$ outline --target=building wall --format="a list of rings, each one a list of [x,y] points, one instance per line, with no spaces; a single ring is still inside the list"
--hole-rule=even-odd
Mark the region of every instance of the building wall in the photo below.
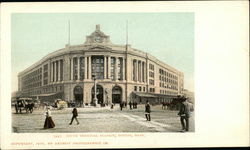
[[[129,45],[115,45],[111,43],[108,36],[105,36],[107,43],[91,43],[92,39],[88,39],[86,43],[81,45],[66,45],[64,48],[49,54],[39,61],[23,71],[19,73],[18,78],[19,91],[24,95],[34,96],[39,95],[62,92],[63,94],[61,98],[68,100],[75,100],[74,89],[76,86],[80,86],[83,91],[83,99],[84,103],[91,103],[91,90],[94,84],[92,77],[92,66],[91,62],[92,56],[103,56],[104,62],[104,79],[97,80],[98,84],[101,85],[107,94],[104,95],[104,102],[108,101],[111,102],[112,96],[112,89],[115,85],[121,87],[122,91],[122,101],[129,101],[131,98],[131,93],[134,92],[155,93],[162,94],[172,94],[177,95],[182,93],[183,89],[184,77],[183,73],[168,65],[160,61],[151,55],[139,50],[134,49]],[[160,82],[163,82],[159,78],[160,74],[159,69],[164,70],[176,76],[176,81],[178,84],[177,89],[174,90],[167,88],[160,87]],[[122,59],[122,75],[122,80],[118,80],[117,77],[118,74],[115,70],[115,78],[113,81],[110,77],[111,71],[110,67],[111,63],[111,57]],[[80,67],[80,57],[84,57],[84,78],[80,79],[78,71]],[[93,34],[87,38],[94,38],[95,34],[101,34],[98,29]],[[76,59],[76,72],[74,73],[74,65],[73,60]],[[115,64],[115,68],[118,68],[117,64]],[[75,74],[78,76],[74,79]],[[28,86],[29,84],[29,88],[24,88]],[[137,87],[135,92],[135,86]]]

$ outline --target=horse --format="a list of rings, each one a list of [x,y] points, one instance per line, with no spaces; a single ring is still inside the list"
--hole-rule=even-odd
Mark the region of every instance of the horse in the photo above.
[[[33,112],[34,104],[35,103],[29,103],[25,105],[25,107],[26,113],[30,112],[31,114]]]

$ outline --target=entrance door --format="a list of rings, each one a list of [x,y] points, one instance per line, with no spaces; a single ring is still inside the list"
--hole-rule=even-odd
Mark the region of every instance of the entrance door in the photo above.
[[[112,93],[112,103],[120,103],[122,100],[122,91],[121,87],[117,86],[115,86],[114,88],[113,86]]]
[[[97,102],[98,104],[102,104],[103,102],[103,87],[101,85],[97,85],[97,92],[96,90],[97,94],[97,97],[98,101]],[[92,99],[91,103],[93,104],[94,94],[94,85],[92,88]]]
[[[74,89],[74,94],[76,106],[79,106],[77,107],[82,106],[83,102],[83,91],[82,87],[78,86],[77,85]]]

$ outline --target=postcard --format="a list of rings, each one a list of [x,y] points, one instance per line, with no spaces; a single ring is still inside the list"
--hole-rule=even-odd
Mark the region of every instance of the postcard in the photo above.
[[[173,147],[208,147],[249,146],[249,77],[248,62],[249,58],[248,27],[249,23],[247,2],[242,1],[234,2],[181,2],[170,1],[166,2],[130,2],[116,3],[112,2],[50,3],[1,3],[1,10],[1,145],[2,149],[44,149],[103,148],[150,148]]]

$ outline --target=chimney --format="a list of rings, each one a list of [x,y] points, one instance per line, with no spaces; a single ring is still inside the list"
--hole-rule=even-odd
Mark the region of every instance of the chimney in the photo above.
[[[100,31],[100,25],[98,23],[96,26],[96,30],[99,31]]]

